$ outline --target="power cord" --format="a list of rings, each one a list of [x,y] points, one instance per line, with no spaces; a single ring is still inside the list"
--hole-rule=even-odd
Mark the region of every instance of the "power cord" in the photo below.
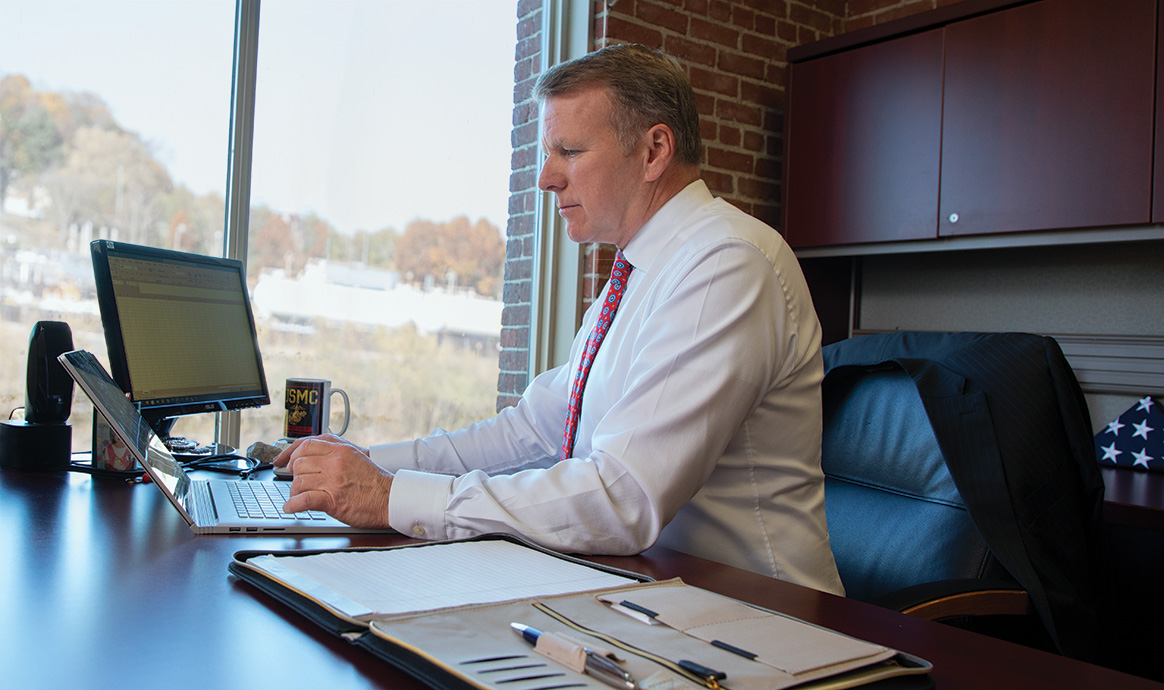
[[[219,454],[178,462],[186,469],[191,471],[204,470],[238,475],[242,480],[251,480],[258,471],[272,468],[272,463],[262,462],[255,458],[232,454]],[[90,464],[70,460],[68,471],[92,475],[99,478],[121,479],[129,483],[140,483],[147,480],[148,476],[141,469],[117,470],[94,467]]]
[[[271,468],[271,463],[264,463],[255,458],[231,453],[229,454],[219,454],[196,458],[184,461],[180,461],[183,467],[189,470],[206,470],[238,475],[243,480],[251,479],[255,473],[263,469]]]

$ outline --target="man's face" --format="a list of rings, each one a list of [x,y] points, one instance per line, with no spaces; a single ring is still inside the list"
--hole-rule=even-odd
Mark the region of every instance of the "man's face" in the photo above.
[[[601,242],[623,247],[643,221],[633,203],[645,179],[639,148],[626,157],[611,127],[611,101],[603,88],[592,87],[548,98],[542,104],[542,140],[547,155],[538,180],[539,189],[555,193],[560,214],[565,221],[568,236],[575,242]]]

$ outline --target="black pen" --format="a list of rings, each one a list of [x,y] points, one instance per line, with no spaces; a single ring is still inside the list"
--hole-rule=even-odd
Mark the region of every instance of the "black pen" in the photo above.
[[[625,690],[639,690],[639,685],[633,676],[612,660],[603,655],[584,646],[580,648],[585,652],[585,669],[586,673],[611,686]],[[513,630],[529,643],[536,646],[537,641],[541,634],[540,630],[515,622],[510,624]]]

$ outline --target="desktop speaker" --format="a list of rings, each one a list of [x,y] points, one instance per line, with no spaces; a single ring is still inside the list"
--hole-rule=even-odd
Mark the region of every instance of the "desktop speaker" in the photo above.
[[[0,423],[0,468],[23,471],[60,471],[68,469],[71,461],[71,427],[66,423],[71,411],[74,383],[56,357],[73,349],[71,333],[68,325],[62,322],[42,321],[34,326],[30,339],[27,368],[25,414],[25,420],[5,420]]]
[[[34,424],[60,424],[65,422],[70,414],[73,395],[74,382],[58,360],[59,355],[73,350],[71,331],[67,323],[51,321],[40,321],[34,326],[30,340],[27,367],[25,421]]]

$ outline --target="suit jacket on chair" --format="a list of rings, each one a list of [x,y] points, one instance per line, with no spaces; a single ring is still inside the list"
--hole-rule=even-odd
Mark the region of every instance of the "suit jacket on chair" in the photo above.
[[[896,332],[853,338],[824,347],[825,375],[845,367],[864,367],[896,363],[914,380],[948,468],[975,524],[997,559],[1030,594],[1031,601],[1060,652],[1080,659],[1094,656],[1096,575],[1103,484],[1095,458],[1087,406],[1076,378],[1053,338],[1026,334]]]

